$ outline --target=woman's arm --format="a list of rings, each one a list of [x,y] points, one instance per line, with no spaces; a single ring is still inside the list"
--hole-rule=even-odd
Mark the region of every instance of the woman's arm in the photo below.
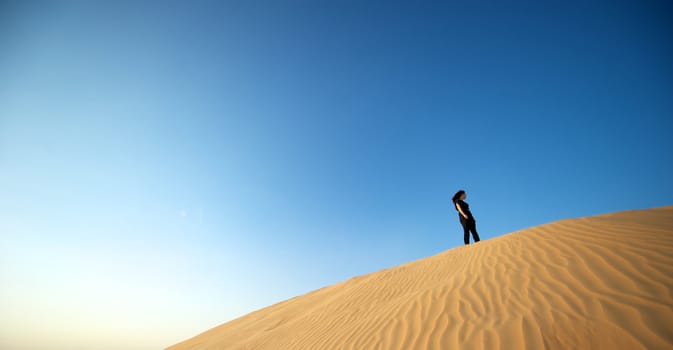
[[[457,209],[462,216],[463,217],[466,219],[468,219],[468,217],[462,210],[459,204],[456,201],[455,205]]]

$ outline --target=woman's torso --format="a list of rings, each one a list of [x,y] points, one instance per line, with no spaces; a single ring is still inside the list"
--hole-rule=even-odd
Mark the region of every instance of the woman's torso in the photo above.
[[[471,213],[469,208],[469,204],[462,200],[457,200],[456,203],[460,208],[464,214],[468,216],[469,219],[473,219],[472,213]],[[459,218],[464,219],[460,213],[459,214]]]

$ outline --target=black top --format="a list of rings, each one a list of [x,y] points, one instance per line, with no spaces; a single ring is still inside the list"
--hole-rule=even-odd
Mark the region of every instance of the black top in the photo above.
[[[457,200],[455,203],[459,206],[463,213],[467,215],[468,217],[468,219],[474,219],[469,209],[469,204],[465,202],[462,200]],[[460,213],[459,211],[459,217],[462,219],[464,219]],[[458,211],[458,208],[456,208],[456,211]]]

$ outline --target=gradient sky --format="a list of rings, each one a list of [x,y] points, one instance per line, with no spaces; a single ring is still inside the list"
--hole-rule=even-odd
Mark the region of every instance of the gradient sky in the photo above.
[[[529,1],[373,2],[369,1],[284,1],[150,2],[130,1],[0,1],[0,349],[158,349],[256,309],[346,279],[435,254],[462,245],[462,232],[450,197],[465,188],[483,240],[560,219],[673,204],[673,9],[668,1]]]

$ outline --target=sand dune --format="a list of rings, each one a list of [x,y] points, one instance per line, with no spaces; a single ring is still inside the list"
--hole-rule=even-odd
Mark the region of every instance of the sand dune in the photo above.
[[[190,349],[545,349],[673,349],[673,206],[647,210],[633,211],[562,221],[516,232],[470,246],[455,248],[434,256],[348,280],[265,308],[224,324],[169,348],[173,350]]]

